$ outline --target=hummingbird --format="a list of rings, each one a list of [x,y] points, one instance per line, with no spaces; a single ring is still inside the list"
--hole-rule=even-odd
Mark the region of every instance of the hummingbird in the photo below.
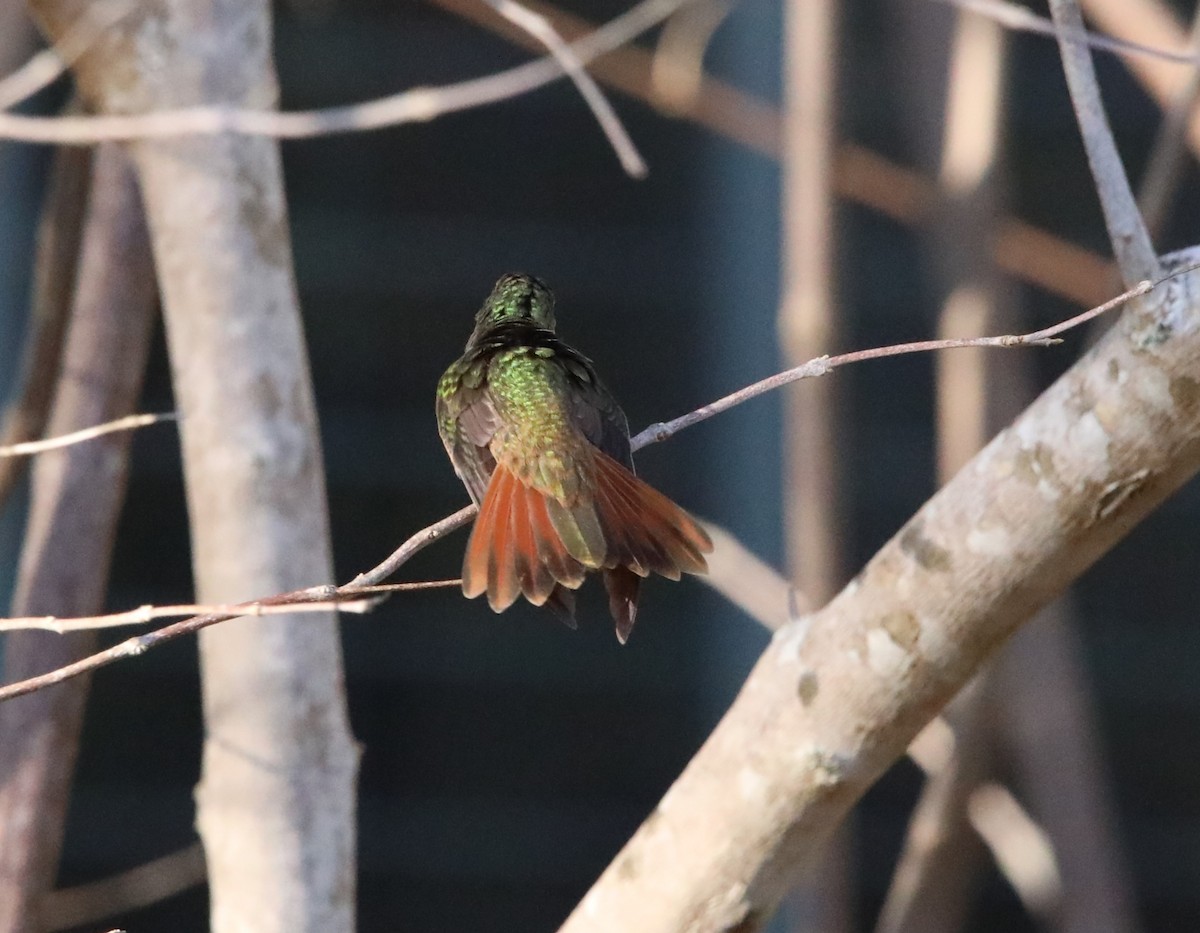
[[[555,296],[541,280],[521,273],[502,275],[478,312],[464,354],[446,370],[437,387],[436,412],[440,435],[455,470],[479,510],[464,556],[461,588],[468,599],[487,593],[490,608],[501,613],[522,596],[535,606],[547,605],[574,629],[574,592],[591,570],[602,573],[618,640],[624,645],[635,623],[641,579],[653,572],[677,581],[683,573],[705,573],[712,542],[701,526],[679,506],[635,476],[626,415],[598,377],[590,360],[556,336]]]

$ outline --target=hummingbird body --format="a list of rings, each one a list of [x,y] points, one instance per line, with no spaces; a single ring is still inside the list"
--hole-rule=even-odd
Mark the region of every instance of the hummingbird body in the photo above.
[[[641,578],[653,571],[678,581],[681,572],[704,573],[711,542],[702,528],[679,507],[634,476],[627,422],[623,411],[600,381],[588,359],[556,337],[553,296],[543,283],[529,276],[508,274],[500,279],[476,317],[476,325],[463,356],[446,371],[437,388],[438,429],[455,469],[480,510],[464,558],[463,591],[470,598],[486,592],[493,611],[504,611],[522,594],[535,605],[548,604],[573,626],[574,594],[588,571],[602,571],[619,640],[625,642],[634,623]]]

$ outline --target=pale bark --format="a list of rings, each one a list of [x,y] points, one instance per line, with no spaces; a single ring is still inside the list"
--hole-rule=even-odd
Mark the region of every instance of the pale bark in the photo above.
[[[568,932],[756,930],[769,918],[796,872],[818,865],[823,844],[857,798],[899,757],[920,728],[1020,624],[1051,599],[1200,468],[1200,283],[1192,273],[1126,314],[1099,345],[1073,367],[921,509],[827,608],[778,632],[730,710],[657,808],[562,928]]]
[[[222,136],[134,142],[130,148],[139,170],[161,288],[182,438],[197,595],[203,602],[229,602],[330,581],[332,572],[321,452],[294,281],[277,143],[264,138]],[[201,782],[197,789],[198,822],[210,873],[212,928],[219,933],[244,930],[336,933],[354,928],[355,787],[358,751],[349,733],[336,620],[309,615],[302,618],[234,621],[202,633],[200,642],[206,735]],[[217,102],[263,108],[276,105],[269,6],[264,0],[167,0],[144,3],[78,64],[79,86],[98,110],[117,114]],[[80,0],[36,0],[35,7],[53,35],[60,35],[80,8]]]
[[[131,168],[122,153],[108,147],[97,155],[76,292],[48,429],[60,434],[128,413],[136,405],[145,365],[155,296],[149,249]],[[39,905],[55,879],[88,682],[82,678],[0,706],[0,930],[10,933],[40,930]],[[78,614],[98,611],[103,604],[113,540],[126,485],[130,436],[123,433],[39,456],[33,471],[32,496],[13,610],[23,614]],[[6,638],[4,679],[16,679],[72,661],[95,644],[94,632],[62,636],[39,632],[21,632]]]

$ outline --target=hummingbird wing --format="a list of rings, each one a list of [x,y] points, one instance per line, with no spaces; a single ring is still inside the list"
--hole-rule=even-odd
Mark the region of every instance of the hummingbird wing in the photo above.
[[[616,400],[599,379],[590,365],[583,365],[579,360],[569,359],[567,367],[568,377],[574,386],[572,415],[577,427],[590,443],[630,470],[634,471],[627,418]]]
[[[456,472],[466,487],[474,503],[481,505],[496,463],[489,446],[499,423],[499,418],[483,378],[475,366],[449,369],[441,381],[436,402],[436,410],[439,432]]]

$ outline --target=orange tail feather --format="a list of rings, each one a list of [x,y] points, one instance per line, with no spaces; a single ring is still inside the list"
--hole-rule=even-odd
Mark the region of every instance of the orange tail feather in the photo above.
[[[713,550],[711,540],[701,527],[679,506],[640,480],[621,464],[597,450],[595,454],[596,474],[594,497],[568,508],[556,501],[552,510],[543,494],[528,486],[501,464],[494,469],[467,547],[463,569],[463,592],[470,598],[486,593],[490,607],[500,613],[523,595],[534,605],[548,605],[573,626],[575,588],[579,588],[588,570],[602,570],[619,641],[626,642],[636,617],[641,578],[653,572],[678,581],[682,572],[703,573],[708,569],[703,555]],[[589,559],[586,565],[570,553],[564,541],[564,533],[586,534],[595,540],[597,527],[603,532],[601,556],[593,543],[579,553]],[[565,523],[566,530],[560,534],[558,525]]]
[[[489,605],[495,612],[502,612],[523,595],[532,603],[539,606],[548,603],[569,624],[573,623],[574,604],[572,595],[562,587],[577,588],[583,581],[586,569],[568,553],[550,522],[543,496],[524,484],[503,466],[497,466],[492,475],[468,543],[463,566],[463,592],[469,599],[487,593]]]

